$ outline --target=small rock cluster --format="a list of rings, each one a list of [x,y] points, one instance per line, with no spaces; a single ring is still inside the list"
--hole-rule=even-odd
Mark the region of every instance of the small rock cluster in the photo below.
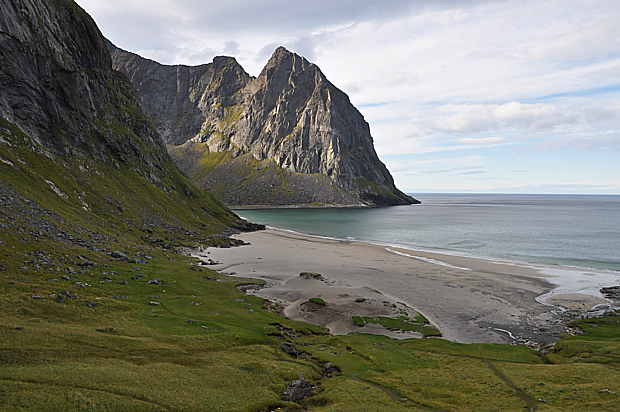
[[[291,381],[285,389],[284,392],[285,397],[284,398],[285,401],[298,402],[312,395],[312,386],[303,376],[300,371],[298,374],[299,378],[300,379]]]
[[[613,286],[611,287],[604,287],[600,289],[601,294],[606,298],[611,299],[615,301],[620,301],[620,286]]]

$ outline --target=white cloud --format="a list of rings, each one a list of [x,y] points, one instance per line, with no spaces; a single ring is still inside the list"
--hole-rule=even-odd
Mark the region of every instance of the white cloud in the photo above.
[[[312,2],[273,0],[206,1],[138,0],[77,0],[94,17],[104,34],[120,47],[166,63],[200,64],[210,62],[215,55],[234,55],[248,73],[256,76],[279,44],[315,62],[332,82],[347,93],[370,124],[379,156],[414,154],[449,159],[452,153],[489,153],[515,170],[522,170],[515,159],[525,153],[547,153],[559,156],[566,151],[585,150],[594,153],[618,152],[620,124],[620,102],[614,99],[620,90],[620,3],[616,0],[528,0],[517,1],[453,0],[424,1],[420,0],[319,0]],[[406,163],[401,166],[392,160],[388,165],[398,176],[413,172]],[[533,163],[524,167],[551,180],[553,172]],[[430,180],[436,187],[463,187],[453,180]],[[424,170],[449,170],[460,165],[445,163]],[[598,159],[593,157],[584,167],[594,171]],[[441,179],[450,177],[452,172],[431,175]],[[489,155],[481,166],[488,166],[492,160]],[[510,174],[516,178],[529,174]],[[402,183],[412,188],[411,180]]]
[[[553,128],[558,125],[576,123],[580,117],[570,111],[576,110],[566,107],[561,107],[545,104],[524,104],[517,102],[510,102],[502,105],[492,104],[478,104],[450,105],[439,106],[428,111],[422,117],[415,120],[415,124],[428,131],[445,133],[455,135],[468,135],[491,132],[508,131],[519,129],[524,129],[530,132]]]
[[[617,15],[600,19],[583,26],[571,27],[568,31],[551,37],[539,43],[532,46],[527,52],[532,58],[540,60],[551,60],[570,61],[587,59],[595,57],[605,56],[612,53],[616,53],[620,48],[620,16]]]
[[[485,138],[463,138],[458,140],[458,144],[459,143],[469,146],[487,146],[494,145],[503,144],[507,142],[507,140],[501,137],[487,137]]]

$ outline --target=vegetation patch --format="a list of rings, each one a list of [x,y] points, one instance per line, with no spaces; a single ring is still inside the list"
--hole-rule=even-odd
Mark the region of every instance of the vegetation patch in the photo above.
[[[424,337],[438,337],[442,335],[437,328],[431,325],[427,319],[423,316],[419,314],[414,320],[402,315],[395,318],[379,316],[371,317],[363,317],[357,316],[353,317],[353,320],[356,325],[361,326],[372,323],[381,325],[392,331],[406,331],[422,333]]]

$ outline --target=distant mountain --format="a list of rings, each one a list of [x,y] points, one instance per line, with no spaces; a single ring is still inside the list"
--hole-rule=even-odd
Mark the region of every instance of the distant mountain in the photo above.
[[[419,202],[397,189],[390,173],[375,152],[368,124],[346,95],[329,82],[317,66],[282,47],[278,48],[257,78],[250,77],[232,57],[216,57],[212,63],[198,66],[166,66],[120,49],[108,42],[114,67],[128,76],[139,92],[145,107],[163,138],[175,163],[200,187],[212,191],[228,205],[405,205]]]
[[[175,244],[185,239],[202,242],[231,226],[243,227],[244,223],[216,198],[203,192],[185,178],[173,163],[159,134],[141,107],[140,97],[124,74],[115,71],[103,37],[92,19],[71,0],[0,0],[0,191],[1,243],[31,245],[35,248],[57,248],[66,239],[68,247],[104,251],[120,241],[152,242],[162,246]],[[85,240],[85,233],[91,233],[91,240]],[[25,233],[18,240],[15,233]]]

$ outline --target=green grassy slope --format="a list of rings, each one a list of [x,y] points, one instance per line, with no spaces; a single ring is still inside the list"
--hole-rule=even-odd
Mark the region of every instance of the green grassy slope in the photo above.
[[[210,245],[224,240],[215,234],[226,226],[221,222],[236,223],[236,217],[214,200],[186,182],[171,165],[164,165],[168,177],[159,189],[127,169],[102,166],[81,157],[55,157],[7,122],[0,126],[0,330],[0,411],[270,411],[275,409],[325,411],[525,411],[618,411],[620,335],[617,317],[579,322],[586,334],[565,338],[546,354],[524,347],[496,345],[464,345],[436,339],[398,341],[375,335],[328,336],[322,328],[284,318],[258,298],[246,296],[235,287],[249,281],[218,275],[172,249],[177,245]],[[314,395],[298,404],[284,400],[283,390],[300,372],[315,386]],[[284,353],[277,343],[292,341],[303,354],[298,359]],[[325,377],[320,368],[329,361],[339,370]],[[113,251],[121,251],[136,263],[112,257]],[[160,285],[147,283],[156,277],[164,283]]]
[[[121,243],[142,242],[171,246],[181,243],[204,244],[214,240],[213,236],[228,227],[241,224],[240,219],[212,196],[201,191],[180,175],[179,171],[169,161],[162,164],[164,181],[155,186],[124,164],[119,169],[101,164],[82,156],[58,156],[47,150],[6,120],[0,118],[0,185],[15,195],[11,200],[5,199],[4,207],[0,211],[5,229],[14,228],[23,233],[23,239],[17,239],[17,249],[25,251],[29,247],[51,244],[55,248],[60,247],[57,234],[62,230],[71,232],[73,237],[91,231],[98,233],[85,247],[91,250],[95,242],[100,249],[111,248]],[[1,235],[6,241],[15,240],[15,230],[4,230]],[[67,240],[65,246],[80,247],[80,243]]]
[[[328,336],[322,328],[284,318],[259,298],[246,296],[235,287],[249,281],[219,275],[173,251],[176,245],[210,245],[229,241],[216,234],[237,220],[233,214],[183,179],[172,165],[164,164],[166,180],[157,188],[129,169],[104,166],[80,157],[59,157],[50,153],[5,120],[0,127],[0,405],[0,411],[88,410],[93,411],[267,411],[280,407],[284,410],[343,411],[494,411],[618,411],[620,343],[619,317],[578,321],[586,334],[565,338],[544,354],[525,347],[496,345],[463,345],[436,339],[398,341],[371,335]],[[283,390],[300,372],[315,385],[314,395],[298,404],[284,400]],[[303,356],[295,358],[278,349],[278,342],[293,341]],[[339,369],[326,378],[320,370],[327,361]],[[112,256],[115,251],[123,252],[133,263]],[[155,276],[164,282],[161,286],[147,283]],[[403,327],[398,322],[385,323],[392,328]]]
[[[619,333],[617,316],[598,321],[596,330],[583,323],[586,335],[565,338],[547,356],[526,347],[497,345],[464,345],[436,339],[398,341],[372,335],[327,336],[320,327],[292,321],[270,312],[261,299],[244,295],[235,288],[248,280],[226,277],[192,264],[190,257],[153,250],[148,263],[133,264],[115,261],[92,267],[69,280],[48,281],[50,275],[41,271],[27,273],[6,271],[0,284],[0,410],[195,411],[267,411],[279,407],[290,410],[343,411],[457,410],[462,411],[560,411],[617,410]],[[300,372],[315,385],[314,396],[296,404],[283,400],[283,389]],[[277,349],[279,342],[292,341],[304,354],[297,359]],[[59,303],[53,296],[64,289],[80,298]],[[323,378],[320,367],[329,361],[340,371]],[[156,275],[164,285],[147,284]],[[88,286],[78,288],[76,280]],[[35,293],[44,299],[31,299]]]

